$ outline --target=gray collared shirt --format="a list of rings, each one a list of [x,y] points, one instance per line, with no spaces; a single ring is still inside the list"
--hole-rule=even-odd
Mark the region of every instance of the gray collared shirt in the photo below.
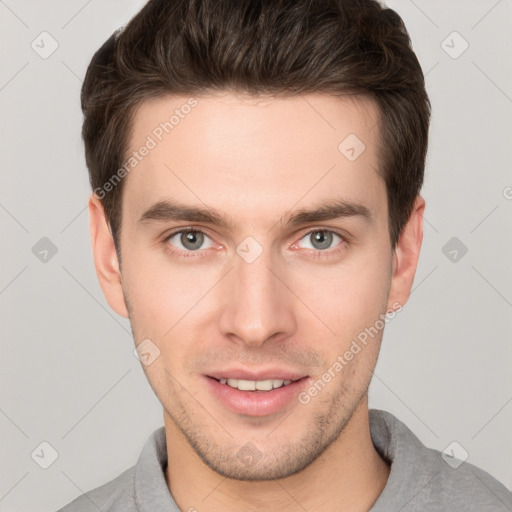
[[[369,512],[412,511],[431,512],[512,512],[512,492],[484,471],[466,462],[454,469],[457,464],[444,461],[439,451],[425,447],[409,428],[391,414],[382,410],[370,409],[370,429],[373,443],[378,451],[391,465],[391,471],[385,488]],[[150,436],[145,445],[137,463],[113,480],[80,496],[58,512],[158,512],[180,512],[166,484],[165,471],[167,460],[165,430],[162,426]]]

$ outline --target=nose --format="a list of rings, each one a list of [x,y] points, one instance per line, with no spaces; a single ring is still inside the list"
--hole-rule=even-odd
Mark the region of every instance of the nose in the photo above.
[[[282,265],[273,264],[271,251],[264,251],[255,261],[249,262],[236,254],[234,258],[234,267],[223,284],[221,292],[223,296],[219,325],[223,335],[247,346],[256,347],[263,345],[267,340],[283,339],[293,334],[296,328],[296,318],[294,314],[294,306],[295,296],[290,290]]]

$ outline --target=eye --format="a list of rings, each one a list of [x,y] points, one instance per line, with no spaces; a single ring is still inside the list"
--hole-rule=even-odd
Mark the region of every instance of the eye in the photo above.
[[[327,230],[323,229],[319,229],[308,232],[296,245],[299,244],[303,239],[310,243],[308,247],[307,244],[304,248],[317,250],[321,251],[325,251],[326,249],[330,249],[333,242],[337,238],[339,242],[343,242],[344,240],[341,236],[332,231]]]
[[[189,252],[192,251],[197,251],[200,249],[207,249],[213,246],[211,239],[203,232],[198,230],[192,230],[182,230],[173,233],[167,237],[166,242],[181,250]],[[209,241],[209,245],[202,247],[205,241]]]

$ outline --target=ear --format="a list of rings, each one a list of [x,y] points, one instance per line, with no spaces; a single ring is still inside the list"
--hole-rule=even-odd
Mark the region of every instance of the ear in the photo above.
[[[94,262],[98,279],[106,299],[112,309],[121,316],[128,318],[128,311],[124,299],[120,267],[114,243],[109,224],[108,225],[103,207],[99,199],[93,193],[89,200],[90,228],[90,234],[92,246]]]
[[[418,262],[423,236],[423,217],[425,206],[425,202],[423,198],[418,195],[414,204],[412,212],[400,235],[398,242],[393,255],[393,265],[391,285],[388,299],[387,310],[391,311],[399,309],[405,305],[410,295]]]

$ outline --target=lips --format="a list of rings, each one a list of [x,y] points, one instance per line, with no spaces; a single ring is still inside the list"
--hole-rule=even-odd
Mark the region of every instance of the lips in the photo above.
[[[205,377],[205,381],[209,391],[220,405],[235,413],[251,416],[264,416],[274,414],[286,409],[289,404],[293,402],[297,395],[308,383],[309,378],[296,372],[279,369],[271,369],[264,371],[254,372],[236,369],[213,372]]]

